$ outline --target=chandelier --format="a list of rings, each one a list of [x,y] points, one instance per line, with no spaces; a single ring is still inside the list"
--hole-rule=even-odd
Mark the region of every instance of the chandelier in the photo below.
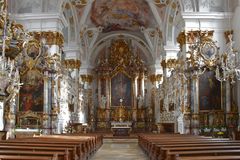
[[[239,54],[233,47],[234,41],[233,43],[232,38],[233,32],[231,31],[225,32],[225,37],[226,35],[227,41],[226,50],[222,53],[219,52],[219,47],[217,47],[216,42],[212,40],[213,35],[213,31],[205,31],[198,30],[194,31],[190,31],[186,33],[186,39],[189,50],[186,54],[185,68],[183,73],[187,78],[186,73],[192,74],[190,75],[195,76],[199,76],[204,73],[207,68],[215,71],[215,75],[216,79],[222,82],[223,81],[231,80],[231,83],[235,83],[235,79],[240,80],[240,65]]]
[[[232,41],[232,30],[227,36],[227,47],[225,52],[221,54],[219,54],[217,63],[216,72],[216,76],[217,80],[222,81],[224,81],[231,80],[232,85],[234,82],[235,84],[235,79],[240,80],[240,71],[239,58],[239,54],[233,47],[234,41]],[[227,32],[224,33],[227,34]]]

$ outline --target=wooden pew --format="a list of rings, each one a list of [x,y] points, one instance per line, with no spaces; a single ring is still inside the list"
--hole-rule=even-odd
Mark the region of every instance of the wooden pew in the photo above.
[[[34,152],[34,156],[42,156],[46,158],[52,158],[45,155],[42,152],[49,154],[55,154],[58,156],[54,158],[62,160],[60,159],[82,160],[89,159],[92,154],[96,152],[96,150],[100,148],[102,144],[103,140],[102,142],[103,136],[101,135],[92,134],[90,135],[74,135],[76,136],[68,135],[52,135],[32,137],[22,138],[12,140],[0,141],[0,151],[5,151],[9,155],[4,155],[0,152],[0,155],[5,156],[15,156],[15,157],[19,155],[26,156],[26,157],[34,151],[36,154]],[[36,155],[39,154],[41,155]]]
[[[24,156],[31,157],[36,157],[34,156],[41,157],[47,157],[53,160],[61,160],[65,159],[62,157],[64,157],[64,153],[58,152],[52,152],[46,151],[42,152],[38,151],[19,151],[19,150],[17,151],[13,149],[11,150],[0,150],[0,156],[18,156],[22,157],[20,156],[26,157]]]
[[[194,160],[192,159],[197,160],[237,160],[235,159],[239,160],[240,158],[240,156],[199,156],[197,157],[179,157],[179,160]]]
[[[32,155],[28,156],[24,155],[26,156],[20,155],[22,156],[14,155],[0,155],[0,160],[53,160],[53,157],[41,156],[34,156]]]
[[[67,148],[70,153],[69,153],[71,157],[71,159],[77,159],[75,160],[79,159],[77,154],[77,150],[76,145],[62,144],[53,144],[31,143],[14,142],[10,142],[10,143],[7,141],[1,141],[0,143],[0,147],[3,146],[13,146],[30,147],[45,147],[46,150],[49,147],[57,149],[55,148],[61,148],[65,149]]]
[[[49,139],[41,139],[31,138],[25,139],[19,139],[7,141],[7,143],[14,143],[29,144],[33,144],[38,145],[36,144],[47,145],[56,145],[61,146],[66,148],[67,145],[73,145],[71,146],[76,147],[76,150],[77,156],[74,157],[80,157],[78,158],[80,159],[87,159],[88,155],[88,151],[85,143],[84,142],[80,142],[68,141],[53,139],[55,140]]]
[[[168,152],[166,160],[177,160],[180,158],[178,157],[185,156],[189,156],[193,157],[197,156],[196,157],[204,155],[205,156],[224,156],[228,155],[232,156],[235,155],[233,156],[237,155],[240,156],[240,149],[232,150],[226,150],[223,149],[219,150],[204,150],[188,151],[172,151]]]
[[[208,137],[197,136],[187,135],[160,135],[142,134],[144,135],[139,135],[139,145],[148,155],[150,159],[155,160],[161,159],[162,160],[176,159],[192,157],[194,159],[199,156],[206,157],[210,159],[214,156],[219,156],[215,158],[218,158],[221,156],[226,156],[230,158],[237,158],[232,156],[239,156],[240,154],[238,152],[240,149],[240,141],[231,141],[228,139],[215,139]],[[204,156],[203,155],[204,152]]]

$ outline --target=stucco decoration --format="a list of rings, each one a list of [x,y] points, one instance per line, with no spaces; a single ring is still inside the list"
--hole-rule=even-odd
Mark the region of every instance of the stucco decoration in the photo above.
[[[183,7],[185,12],[193,12],[194,10],[194,6],[192,2],[192,0],[182,0]]]

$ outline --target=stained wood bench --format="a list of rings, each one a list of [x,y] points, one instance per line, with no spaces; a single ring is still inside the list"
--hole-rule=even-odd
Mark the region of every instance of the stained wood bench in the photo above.
[[[166,160],[177,160],[180,158],[178,157],[185,156],[183,157],[189,156],[193,157],[197,156],[196,157],[204,155],[205,156],[224,156],[228,155],[232,156],[235,155],[233,156],[237,155],[240,156],[240,149],[230,150],[226,150],[223,149],[219,150],[204,150],[188,151],[170,151],[167,153],[167,157]]]
[[[36,156],[30,155],[28,156],[24,155],[26,156],[20,155],[22,156],[14,155],[0,155],[0,160],[53,160],[53,157],[43,156]]]
[[[182,160],[194,160],[192,159],[197,160],[239,160],[240,158],[240,156],[200,156],[196,157],[180,157],[177,159]]]
[[[13,149],[9,150],[0,150],[0,155],[3,156],[28,156],[28,157],[30,156],[35,157],[33,156],[42,157],[51,157],[52,160],[64,160],[64,156],[65,154],[61,152],[57,152],[43,151],[35,151],[17,150],[17,151]]]
[[[47,147],[56,148],[54,149],[59,148],[65,149],[66,147],[70,153],[71,157],[71,159],[75,159],[75,160],[79,159],[78,156],[77,152],[77,148],[76,145],[62,144],[49,144],[35,143],[37,144],[33,143],[29,143],[15,142],[10,142],[10,143],[7,141],[1,141],[0,144],[0,146],[14,146],[29,147],[45,147],[49,148]]]
[[[37,139],[33,138],[35,139],[19,139],[7,141],[5,142],[10,143],[15,143],[28,144],[32,145],[31,144],[39,145],[37,144],[46,145],[56,145],[61,146],[66,148],[69,145],[71,145],[76,148],[77,157],[79,157],[81,159],[87,159],[88,155],[88,150],[86,146],[86,143],[82,142],[67,141],[63,141],[48,139]]]
[[[239,156],[240,154],[240,153],[236,152],[240,150],[240,141],[231,141],[228,139],[216,139],[209,137],[196,136],[188,135],[154,135],[148,134],[150,135],[144,134],[146,135],[139,135],[139,146],[146,152],[150,159],[154,160],[163,159],[163,160],[168,159],[178,159],[181,157],[187,158],[188,157],[194,157],[193,160],[196,157],[201,156],[205,153],[204,156],[205,157],[211,158],[211,156],[219,156],[217,155],[226,156]],[[213,153],[218,152],[215,154]]]

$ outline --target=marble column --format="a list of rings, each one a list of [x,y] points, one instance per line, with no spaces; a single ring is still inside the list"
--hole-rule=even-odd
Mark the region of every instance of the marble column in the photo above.
[[[229,119],[231,115],[231,85],[229,80],[227,80],[225,84],[226,84],[226,94],[225,92],[226,96],[225,98],[226,104],[225,103],[226,107],[225,105],[226,109],[225,107],[226,116],[226,125],[229,126],[231,122],[230,123]]]
[[[98,77],[97,81],[98,95],[98,106],[96,107],[104,107],[100,105],[102,104],[101,97],[103,93],[101,93],[101,79],[99,74]]]
[[[93,103],[93,99],[92,94],[93,94],[92,89],[92,83],[93,77],[92,75],[84,74],[86,75],[81,75],[81,78],[84,84],[83,98],[84,104],[84,108],[86,119],[88,119],[88,122],[91,129],[91,131],[95,131],[95,126],[96,118],[95,111]]]
[[[110,90],[111,80],[109,76],[106,76],[105,79],[105,83],[106,87],[105,85],[106,91],[105,89],[106,97],[106,101],[107,99],[106,104],[106,112],[105,110],[106,116],[106,122],[107,124],[106,123],[107,128],[110,128],[111,126],[110,122],[111,118],[110,120],[111,105],[110,103],[111,99],[110,99],[111,97],[110,92],[111,94]]]
[[[10,101],[5,104],[9,106],[6,107],[9,107],[9,111],[7,113],[6,111],[5,117],[6,123],[5,127],[5,131],[7,131],[7,135],[6,139],[14,139],[15,137],[14,128],[15,130],[16,114],[16,98],[10,100],[8,100]]]
[[[4,99],[4,96],[0,96],[0,131],[3,131],[4,129],[5,124],[4,113],[4,107],[5,109],[4,105],[4,101],[3,103]]]
[[[191,94],[192,100],[191,99],[192,103],[191,101],[192,114],[191,125],[191,130],[192,134],[197,135],[199,134],[199,79],[198,75],[195,75],[194,73],[192,80],[192,90]],[[195,72],[197,72],[196,70]]]
[[[45,71],[44,74],[44,79],[43,77],[44,83],[44,99],[43,114],[43,123],[42,121],[43,125],[42,123],[43,128],[42,130],[42,134],[48,134],[50,133],[48,129],[50,128],[49,109],[50,104],[49,103],[49,75],[47,71]]]
[[[139,92],[143,99],[146,97],[144,97],[145,93],[144,94],[145,91],[145,87],[144,89],[145,84],[144,86],[145,78],[145,77],[144,73],[140,73],[139,80],[140,78],[140,85]],[[142,106],[141,105],[141,107],[142,107]]]
[[[132,94],[133,92],[132,101],[132,114],[133,128],[136,128],[137,116],[137,80],[138,76],[134,76],[132,79]]]

